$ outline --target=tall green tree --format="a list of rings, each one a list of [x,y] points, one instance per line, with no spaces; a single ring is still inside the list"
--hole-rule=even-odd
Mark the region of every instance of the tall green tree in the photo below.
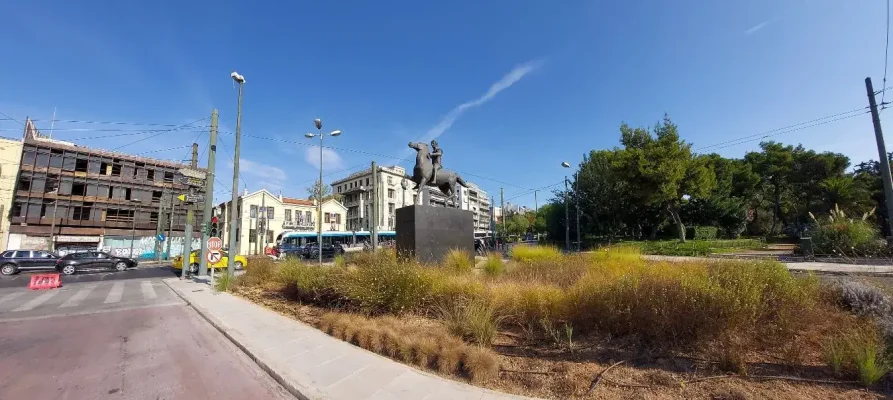
[[[571,198],[580,198],[582,234],[587,235],[607,236],[610,241],[626,230],[629,214],[634,211],[630,204],[629,186],[616,171],[617,152],[613,150],[594,150],[584,158],[579,167],[573,187],[576,192]]]
[[[691,151],[691,145],[681,140],[676,126],[667,115],[650,131],[645,128],[631,128],[625,123],[621,125],[621,142],[624,147],[617,150],[617,158],[615,165],[619,176],[630,185],[630,198],[638,206],[657,206],[668,214],[677,228],[680,241],[685,241],[685,227],[680,214],[681,205],[688,199],[696,199],[706,197],[715,185],[715,178],[711,170],[707,165],[707,158],[693,155]]]

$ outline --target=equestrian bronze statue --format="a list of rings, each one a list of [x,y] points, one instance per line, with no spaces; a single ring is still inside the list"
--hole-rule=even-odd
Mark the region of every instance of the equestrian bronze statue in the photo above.
[[[409,143],[409,147],[417,151],[417,155],[415,165],[413,169],[413,175],[406,177],[416,184],[415,190],[427,190],[427,187],[432,186],[440,189],[442,193],[452,200],[455,207],[459,207],[455,189],[457,183],[467,188],[465,181],[454,171],[447,169],[443,169],[441,164],[442,152],[436,141],[432,140],[431,144],[434,151],[430,152],[427,144],[421,142]]]

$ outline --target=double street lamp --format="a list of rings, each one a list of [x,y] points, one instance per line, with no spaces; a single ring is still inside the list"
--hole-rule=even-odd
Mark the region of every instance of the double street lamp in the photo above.
[[[323,180],[323,138],[328,135],[335,137],[341,135],[342,131],[340,130],[335,130],[327,134],[322,133],[322,120],[318,118],[313,121],[319,133],[304,133],[306,138],[311,139],[315,137],[319,138],[320,165],[319,166],[319,180],[316,187],[318,214],[318,243],[317,241],[319,257],[318,259],[320,266],[322,263],[322,225],[323,221],[322,214],[322,202]]]

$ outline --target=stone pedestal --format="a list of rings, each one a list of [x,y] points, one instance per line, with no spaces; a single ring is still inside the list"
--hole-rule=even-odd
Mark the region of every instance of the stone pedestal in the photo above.
[[[443,260],[444,255],[452,249],[457,249],[474,254],[474,241],[473,212],[465,210],[432,206],[414,205],[401,208],[396,210],[396,249],[400,257],[411,257],[423,263],[437,263]]]

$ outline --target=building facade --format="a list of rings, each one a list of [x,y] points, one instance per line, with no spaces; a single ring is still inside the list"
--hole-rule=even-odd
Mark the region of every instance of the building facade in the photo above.
[[[266,247],[275,245],[284,233],[294,232],[317,233],[318,223],[322,222],[322,231],[344,231],[347,210],[342,204],[332,198],[322,203],[323,219],[318,218],[317,201],[284,197],[280,194],[274,194],[264,189],[250,193],[245,192],[239,197],[238,210],[240,217],[236,228],[238,241],[235,247],[229,244],[229,213],[231,202],[222,203],[215,207],[221,237],[226,248],[238,247],[238,254],[248,255],[263,254]]]
[[[19,140],[0,137],[0,249],[8,249],[8,244],[10,221],[10,210],[13,200],[19,169],[23,145],[23,140]]]
[[[400,166],[378,167],[378,218],[377,231],[393,231],[396,226],[396,209],[419,202],[419,193],[414,188],[416,184],[406,179],[406,170]],[[333,193],[342,196],[342,201],[347,210],[347,221],[346,230],[351,231],[369,231],[372,227],[372,169],[370,168],[335,181],[331,184]],[[474,212],[475,231],[489,231],[490,221],[490,201],[486,192],[473,183],[468,182],[468,188],[458,185],[458,194],[459,208]],[[437,189],[431,188],[431,205],[442,206],[447,205],[447,197]]]
[[[161,224],[161,229],[170,233],[170,239],[161,250],[175,256],[182,252],[186,209],[176,204],[175,195],[186,193],[187,187],[177,182],[178,170],[190,167],[184,164],[89,148],[43,136],[28,118],[26,122],[19,167],[10,210],[10,224],[7,248],[54,250],[61,253],[86,249],[101,249],[117,255],[138,258],[153,258],[156,251],[156,230]],[[200,232],[192,238],[193,249],[200,245]],[[201,210],[196,210],[196,221],[201,221]]]

